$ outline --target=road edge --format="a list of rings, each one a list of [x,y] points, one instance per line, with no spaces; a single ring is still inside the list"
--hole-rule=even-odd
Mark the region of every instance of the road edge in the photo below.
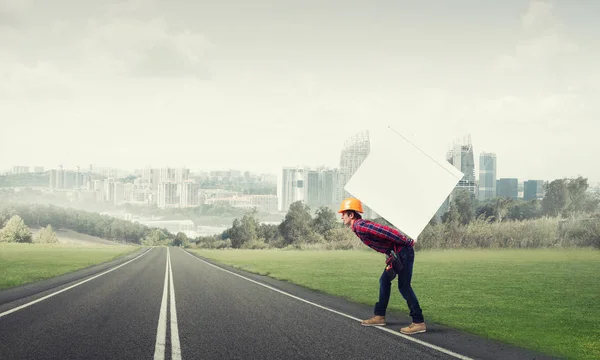
[[[106,270],[119,265],[139,255],[150,247],[144,246],[140,246],[138,250],[109,261],[93,265],[47,279],[37,281],[2,290],[0,290],[0,306],[28,297],[65,285],[72,282],[78,281]]]

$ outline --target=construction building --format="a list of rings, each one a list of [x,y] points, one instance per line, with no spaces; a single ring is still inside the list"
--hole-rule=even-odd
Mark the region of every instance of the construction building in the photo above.
[[[460,191],[465,190],[470,194],[472,199],[476,198],[477,185],[475,177],[475,164],[472,144],[470,135],[468,135],[461,140],[463,141],[455,140],[453,143],[451,148],[446,155],[446,160],[456,168],[463,173],[463,177],[457,184],[453,190],[440,207],[434,217],[439,221],[448,208],[455,195]]]
[[[370,153],[370,139],[368,131],[362,131],[345,141],[340,157],[340,162],[338,176],[338,195],[336,201],[338,204],[345,198],[353,196],[343,189],[348,182],[350,179],[358,169],[362,163]],[[364,217],[369,218],[373,218],[377,216],[375,212],[367,206],[363,204],[364,212]]]
[[[451,150],[447,151],[446,160],[464,174],[463,178],[457,184],[450,198],[451,201],[454,193],[458,190],[467,190],[475,198],[477,187],[475,176],[475,164],[472,144],[470,134],[464,138],[462,142],[455,141]]]

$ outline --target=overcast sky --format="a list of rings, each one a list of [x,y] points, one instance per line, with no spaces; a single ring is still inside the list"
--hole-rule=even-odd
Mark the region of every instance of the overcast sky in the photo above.
[[[477,161],[480,151],[495,152],[498,158],[498,177],[517,177],[521,180],[584,176],[599,182],[600,120],[600,41],[600,2],[587,0],[537,1],[424,0],[420,1],[375,0],[363,1],[228,0],[218,1],[167,0],[94,1],[72,0],[0,0],[0,170],[17,165],[41,165],[47,168],[95,165],[133,169],[150,165],[186,166],[192,169],[235,169],[276,172],[284,165],[338,166],[343,140],[374,124],[391,125],[442,158],[454,139],[471,134]]]

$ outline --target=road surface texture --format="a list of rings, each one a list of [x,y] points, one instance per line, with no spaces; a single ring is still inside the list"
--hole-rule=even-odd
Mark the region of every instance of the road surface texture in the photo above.
[[[359,321],[372,315],[372,307],[360,305],[284,282],[248,273],[208,261],[179,248],[154,247],[95,269],[94,274],[88,269],[57,280],[29,286],[24,292],[13,289],[0,293],[0,359],[285,359],[545,359],[549,357],[430,324],[427,333],[410,336],[401,335],[396,329],[406,324],[408,317],[388,315],[388,327],[362,327]]]

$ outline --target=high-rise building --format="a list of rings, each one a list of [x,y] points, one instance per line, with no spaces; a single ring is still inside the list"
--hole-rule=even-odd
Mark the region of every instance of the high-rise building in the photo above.
[[[127,183],[125,184],[124,185],[124,201],[127,203],[131,203],[133,202],[133,198],[135,185],[131,183]]]
[[[321,203],[319,197],[319,182],[320,172],[317,170],[310,170],[307,172],[306,187],[306,203],[312,208],[318,207]]]
[[[63,166],[60,166],[56,174],[56,182],[55,180],[56,188],[59,189],[64,189],[65,180],[65,172],[62,167]]]
[[[278,211],[287,212],[291,204],[297,201],[305,201],[304,190],[305,190],[304,185],[305,174],[308,174],[308,169],[301,167],[283,167],[281,175],[281,184],[278,190],[278,194],[280,205]]]
[[[321,206],[336,207],[338,192],[338,173],[337,169],[330,169],[323,167],[314,168],[304,167],[284,167],[281,174],[280,185],[278,188],[279,211],[287,212],[291,204],[297,201],[301,201],[310,206],[311,210],[315,210]]]
[[[167,182],[175,183],[178,188],[178,194],[181,195],[183,184],[189,180],[190,176],[190,170],[187,168],[174,168],[165,167],[161,168],[146,168],[136,170],[136,173],[141,174],[141,179],[136,183],[135,196],[136,199],[140,199],[142,192],[149,203],[159,205],[159,201],[168,201],[164,196],[159,194],[161,184]],[[182,200],[186,204],[190,201],[194,203],[194,198],[189,198],[188,196],[187,200]],[[162,203],[165,206],[175,206],[172,204]],[[167,189],[163,187],[162,192],[166,191]],[[183,205],[186,206],[192,206],[192,205]],[[159,199],[163,196],[162,200]]]
[[[465,190],[471,194],[472,198],[476,198],[476,191],[477,187],[475,179],[475,164],[472,144],[470,134],[460,142],[455,140],[450,150],[447,151],[446,156],[446,160],[456,168],[463,173],[463,177],[457,184],[450,194],[441,205],[434,216],[438,220],[440,220],[442,216],[447,210],[451,202],[458,191]]]
[[[158,184],[157,203],[159,208],[163,208],[178,207],[180,203],[178,193],[178,183],[171,181],[165,181]]]
[[[192,180],[186,180],[181,183],[180,188],[180,203],[181,207],[191,207],[199,205],[199,195],[200,185]]]
[[[518,199],[518,178],[502,178],[497,181],[497,191],[496,196],[502,198]]]
[[[27,166],[13,166],[12,174],[24,174],[29,173],[29,167]]]
[[[54,169],[52,169],[51,171],[50,169],[49,180],[49,187],[50,189],[54,189],[58,188],[57,177],[58,179],[58,170]]]
[[[78,189],[83,187],[84,181],[83,176],[84,174],[80,172],[80,168],[78,165],[74,174],[73,183],[73,187]]]
[[[63,179],[64,183],[63,188],[66,189],[72,189],[77,186],[76,185],[76,172],[72,171],[64,171],[64,175]]]
[[[340,161],[338,177],[338,181],[337,198],[335,199],[335,203],[340,203],[344,198],[353,196],[343,189],[345,186],[369,154],[370,152],[370,139],[368,131],[361,131],[345,141],[340,157]],[[375,212],[367,206],[363,204],[364,214],[365,218],[372,218],[376,216]]]
[[[115,189],[114,182],[115,184],[115,179],[113,178],[108,178],[104,180],[104,201],[111,203],[114,203],[115,199],[115,195],[114,191]]]
[[[497,165],[497,161],[496,154],[492,153],[483,152],[480,154],[479,169],[479,174],[478,197],[480,201],[484,201],[492,199],[496,196]]]
[[[302,171],[293,172],[292,181],[293,202],[300,201],[306,202],[306,194],[307,190],[306,183],[306,178],[305,174],[307,174],[307,169],[303,169]]]
[[[527,201],[537,199],[542,199],[544,196],[544,180],[528,180],[524,182],[524,192],[523,199]]]
[[[125,187],[123,183],[119,182],[114,182],[113,184],[112,182],[113,190],[113,203],[115,206],[119,206],[123,204],[125,200]]]
[[[461,189],[465,189],[474,196],[476,191],[475,170],[475,164],[473,151],[473,147],[471,141],[471,137],[467,136],[462,143],[455,142],[451,150],[447,151],[446,160],[464,174],[463,178],[458,183],[455,188],[455,191]]]
[[[337,210],[337,206],[340,206],[337,202],[338,186],[338,169],[321,169],[319,172],[319,184],[318,182],[319,204],[321,206],[327,206]]]

